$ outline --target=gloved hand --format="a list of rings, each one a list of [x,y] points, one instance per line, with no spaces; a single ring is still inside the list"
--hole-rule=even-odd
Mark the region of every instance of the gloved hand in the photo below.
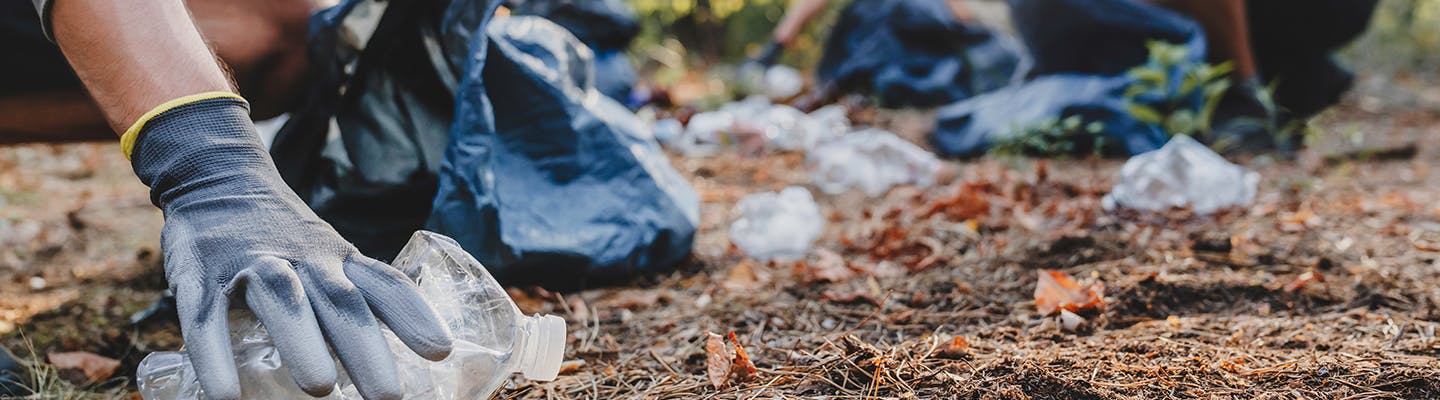
[[[336,369],[326,345],[327,339],[364,399],[398,399],[403,394],[394,359],[377,323],[377,315],[411,350],[429,360],[441,360],[451,352],[452,339],[410,279],[388,265],[365,256],[316,215],[283,183],[248,117],[248,104],[230,93],[210,93],[181,98],[153,109],[122,136],[122,145],[138,176],[151,188],[151,201],[164,211],[165,221],[161,239],[167,278],[175,295],[183,336],[203,389],[211,399],[239,399],[241,390],[232,353],[227,314],[231,299],[244,301],[271,334],[282,361],[302,389],[316,397],[330,393],[336,382]]]

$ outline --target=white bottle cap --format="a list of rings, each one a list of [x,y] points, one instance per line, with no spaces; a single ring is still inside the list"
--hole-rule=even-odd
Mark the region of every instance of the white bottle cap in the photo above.
[[[552,381],[557,377],[563,360],[567,333],[566,324],[564,319],[554,315],[532,316],[533,329],[526,339],[526,348],[520,364],[522,374],[528,379],[540,381]]]

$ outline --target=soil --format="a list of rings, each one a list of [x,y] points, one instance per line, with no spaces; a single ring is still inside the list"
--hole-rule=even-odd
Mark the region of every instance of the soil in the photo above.
[[[803,263],[759,263],[747,260],[727,239],[735,201],[750,193],[808,184],[803,155],[674,157],[674,163],[693,183],[705,202],[693,258],[673,273],[637,279],[632,285],[559,294],[532,287],[511,290],[524,311],[564,315],[572,331],[566,359],[583,361],[550,383],[515,380],[498,398],[672,399],[833,398],[999,399],[1302,398],[1440,398],[1440,343],[1435,333],[1440,313],[1440,176],[1432,172],[1440,153],[1420,140],[1440,126],[1440,107],[1423,101],[1379,102],[1363,88],[1315,122],[1317,140],[1295,160],[1255,156],[1240,161],[1265,177],[1255,204],[1203,217],[1183,210],[1161,213],[1106,211],[1100,200],[1123,160],[1059,160],[991,159],[946,162],[953,173],[932,188],[899,187],[876,199],[857,192],[831,196],[811,188],[828,220],[816,248],[841,256],[839,262],[816,253]],[[165,289],[157,245],[161,218],[113,144],[0,147],[0,344],[30,359],[61,351],[88,351],[123,360],[121,392],[132,391],[134,366],[147,352],[178,349],[181,342],[173,320],[131,325],[129,316],[146,308]],[[1033,295],[1038,273],[1054,268],[1085,281],[1104,281],[1106,307],[1081,314],[1086,320],[1075,332],[1064,330],[1056,317],[1038,314]],[[735,333],[759,370],[751,379],[716,388],[706,376],[706,332]],[[881,111],[876,122],[922,144],[930,114],[913,111]]]

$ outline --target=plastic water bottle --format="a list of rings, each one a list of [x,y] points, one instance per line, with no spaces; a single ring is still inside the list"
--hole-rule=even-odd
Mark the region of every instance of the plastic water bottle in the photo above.
[[[432,306],[454,337],[454,350],[448,358],[437,362],[428,361],[413,353],[387,329],[383,331],[396,360],[406,399],[461,400],[487,400],[513,374],[519,372],[529,380],[552,381],[558,374],[564,353],[566,327],[563,319],[552,315],[525,316],[484,267],[449,237],[421,230],[415,233],[396,259],[394,266],[417,281],[423,298]],[[245,399],[310,398],[294,382],[264,328],[247,310],[231,313],[232,344]],[[150,400],[204,399],[194,368],[184,352],[156,352],[146,357],[138,367],[137,378],[142,398]],[[342,372],[336,388],[326,399],[362,400],[349,378]]]

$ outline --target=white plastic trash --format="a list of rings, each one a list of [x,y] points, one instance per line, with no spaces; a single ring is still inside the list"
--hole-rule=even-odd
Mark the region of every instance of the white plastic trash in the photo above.
[[[729,234],[732,242],[749,256],[761,261],[792,261],[804,258],[820,234],[825,221],[808,189],[794,185],[779,192],[767,192],[754,194],[744,197],[737,203],[736,209],[742,216],[731,225]]]
[[[882,195],[895,185],[904,184],[927,186],[933,184],[943,165],[935,155],[889,132],[877,129],[866,129],[841,136],[834,140],[822,143],[809,153],[807,160],[810,165],[812,183],[828,194],[842,193],[853,188],[859,188],[871,197]]]
[[[1137,155],[1128,160],[1121,169],[1115,186],[1102,202],[1107,209],[1122,207],[1146,211],[1161,211],[1176,207],[1189,207],[1198,214],[1209,214],[1223,208],[1250,205],[1256,197],[1260,174],[1229,162],[1208,148],[1188,136],[1176,135],[1161,149]]]
[[[504,290],[479,263],[450,238],[431,232],[415,232],[393,265],[416,280],[423,296],[447,325],[455,340],[453,353],[443,361],[431,362],[413,353],[387,329],[384,333],[396,360],[407,399],[450,400],[486,400],[514,373],[520,373],[528,379],[546,381],[556,379],[563,358],[567,331],[564,319],[551,315],[524,316]],[[247,312],[236,311],[231,314],[232,341],[244,399],[297,399],[312,398],[299,389],[283,365],[265,329]],[[204,399],[193,366],[184,352],[157,352],[148,355],[137,368],[137,382],[143,399],[150,400]],[[326,399],[362,400],[346,374],[342,372],[337,387]]]
[[[775,65],[766,69],[763,80],[765,85],[764,90],[767,96],[772,99],[778,100],[790,98],[796,96],[803,90],[804,82],[802,75],[797,69],[784,65]]]

